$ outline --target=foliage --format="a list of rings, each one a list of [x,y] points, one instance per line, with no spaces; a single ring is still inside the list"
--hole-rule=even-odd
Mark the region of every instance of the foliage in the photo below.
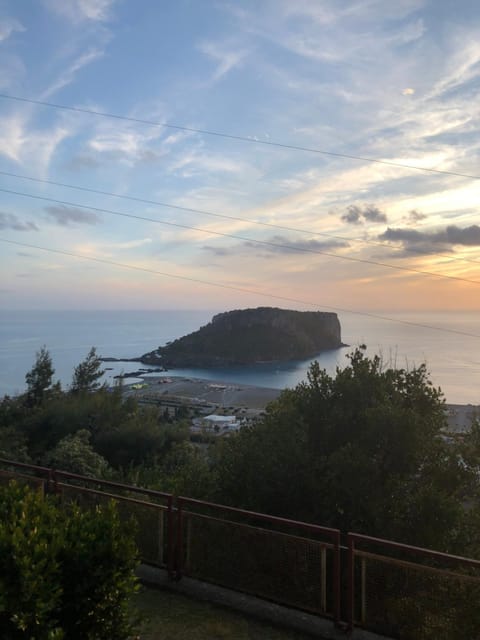
[[[97,389],[101,386],[98,381],[103,375],[105,371],[101,367],[101,361],[99,356],[97,355],[96,348],[92,346],[85,360],[75,367],[71,387],[71,391],[75,393],[92,391]]]
[[[62,470],[67,470],[77,474],[95,477],[105,477],[109,470],[108,462],[94,450],[90,443],[91,434],[87,429],[82,429],[73,434],[65,437],[50,451],[44,456],[44,465]]]
[[[127,639],[132,631],[129,621],[128,601],[135,589],[134,569],[138,560],[134,543],[121,524],[113,505],[91,511],[82,511],[74,505],[67,511],[60,509],[54,502],[27,488],[11,483],[8,487],[0,489],[0,626],[4,640],[31,638],[38,640],[88,640]]]
[[[270,405],[263,421],[258,427],[244,430],[223,444],[216,461],[219,488],[218,499],[280,515],[314,521],[339,528],[445,549],[449,547],[462,514],[461,499],[468,481],[455,447],[446,446],[441,437],[441,430],[446,423],[441,392],[432,386],[424,365],[411,369],[384,369],[380,357],[367,358],[361,348],[350,355],[350,364],[331,377],[315,363],[311,366],[306,382],[282,393],[278,400]]]
[[[49,394],[60,389],[59,383],[53,384],[53,376],[55,371],[53,367],[51,356],[44,345],[36,355],[36,360],[31,370],[26,374],[25,378],[27,386],[26,402],[28,406],[35,406],[41,404]]]

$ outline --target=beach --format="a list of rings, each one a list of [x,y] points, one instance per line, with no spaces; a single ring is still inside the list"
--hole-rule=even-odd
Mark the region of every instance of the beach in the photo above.
[[[134,397],[141,402],[145,402],[157,404],[167,404],[182,403],[191,407],[202,407],[221,412],[238,410],[255,415],[263,411],[269,403],[275,400],[280,394],[282,390],[270,388],[227,382],[219,380],[212,381],[200,378],[177,376],[144,376],[141,384],[135,384],[125,387],[125,395]]]

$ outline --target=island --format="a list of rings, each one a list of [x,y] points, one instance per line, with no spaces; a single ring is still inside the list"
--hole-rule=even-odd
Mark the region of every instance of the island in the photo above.
[[[313,311],[298,311],[267,307],[254,308],[229,311],[215,315],[209,323],[198,330],[169,343],[141,356],[138,360],[144,364],[161,366],[170,368],[183,367],[220,367],[306,359],[327,350],[336,349],[342,346],[340,323],[336,313]]]

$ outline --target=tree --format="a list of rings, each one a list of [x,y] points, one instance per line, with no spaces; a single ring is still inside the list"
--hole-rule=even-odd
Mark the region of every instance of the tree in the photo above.
[[[85,360],[75,367],[72,381],[71,390],[73,392],[83,392],[97,390],[100,386],[99,380],[105,372],[105,370],[101,368],[101,361],[99,356],[97,355],[96,348],[92,346]]]
[[[94,450],[90,443],[91,433],[86,429],[81,429],[72,435],[68,435],[58,442],[54,449],[48,452],[44,459],[44,465],[58,469],[69,471],[73,473],[95,477],[102,477],[109,471],[109,466],[106,460]]]
[[[463,513],[461,503],[465,487],[465,474],[456,449],[445,444],[440,434],[445,422],[444,401],[440,390],[433,388],[424,365],[409,370],[384,368],[380,357],[367,358],[362,347],[350,354],[350,364],[331,377],[314,362],[310,368],[307,381],[281,394],[278,400],[270,405],[262,422],[255,428],[242,430],[223,445],[218,454],[217,464],[219,500],[235,500],[236,504],[284,516],[307,520],[334,527],[448,550]]]
[[[50,394],[48,393],[61,387],[58,381],[52,388],[53,376],[55,372],[49,352],[44,345],[40,351],[36,353],[36,360],[31,370],[26,374],[25,378],[27,385],[27,391],[26,398],[28,406],[35,406],[40,405]]]

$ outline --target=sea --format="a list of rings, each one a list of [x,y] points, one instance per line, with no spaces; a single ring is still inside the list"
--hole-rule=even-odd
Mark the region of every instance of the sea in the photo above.
[[[338,314],[342,329],[342,341],[349,346],[321,353],[313,358],[285,363],[265,363],[249,366],[208,369],[180,369],[155,375],[176,375],[280,389],[293,387],[305,379],[311,362],[315,359],[331,375],[348,364],[348,355],[358,345],[365,344],[369,355],[379,354],[386,366],[409,368],[425,363],[434,387],[440,387],[447,401],[452,404],[480,404],[480,312],[385,312],[363,315],[350,313]],[[119,358],[134,358],[195,330],[208,323],[214,314],[223,310],[132,310],[0,311],[0,397],[19,394],[25,390],[25,375],[33,366],[37,350],[45,346],[51,354],[57,378],[66,389],[71,382],[74,367],[84,359],[93,345],[101,356]],[[104,363],[109,368],[103,379],[112,386],[118,375],[150,367],[134,362]],[[133,377],[125,379],[126,384],[139,381]]]

